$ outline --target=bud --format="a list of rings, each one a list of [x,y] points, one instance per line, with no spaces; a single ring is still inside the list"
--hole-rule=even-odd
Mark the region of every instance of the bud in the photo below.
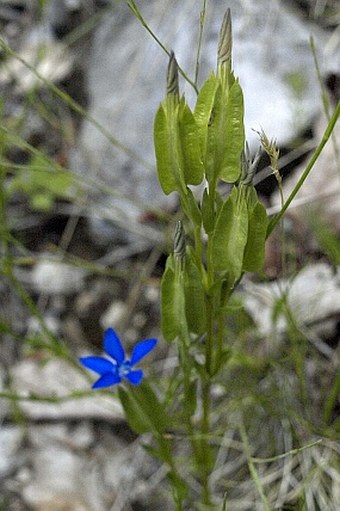
[[[174,52],[171,52],[167,71],[167,96],[172,95],[176,96],[176,97],[179,101],[179,91],[178,68],[178,64],[176,60]]]
[[[185,234],[182,223],[181,221],[178,221],[176,225],[174,237],[174,253],[175,257],[182,261],[184,260],[186,248]]]
[[[227,65],[228,70],[231,70],[232,54],[232,33],[231,16],[230,9],[228,9],[225,14],[223,20],[220,32],[218,49],[217,56],[217,61],[218,67],[222,66]]]
[[[251,158],[248,144],[246,143],[245,150],[242,151],[241,156],[241,176],[240,180],[241,184],[246,185],[251,185],[253,180],[261,154],[261,147],[259,147],[253,159]]]

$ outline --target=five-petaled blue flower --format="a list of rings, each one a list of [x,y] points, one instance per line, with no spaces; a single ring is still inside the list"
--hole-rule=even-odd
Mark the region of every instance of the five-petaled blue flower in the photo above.
[[[133,367],[157,345],[157,339],[148,339],[138,342],[135,346],[132,352],[131,359],[126,359],[125,351],[116,332],[112,328],[108,328],[105,332],[104,337],[104,352],[111,357],[112,360],[98,356],[92,356],[80,358],[80,362],[86,367],[98,373],[100,377],[92,386],[93,389],[107,387],[121,382],[123,378],[127,379],[132,385],[138,385],[143,379],[143,370],[134,370]]]

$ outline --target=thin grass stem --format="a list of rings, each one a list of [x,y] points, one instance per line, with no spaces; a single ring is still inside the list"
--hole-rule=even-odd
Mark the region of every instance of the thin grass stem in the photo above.
[[[252,459],[248,437],[243,423],[241,419],[239,427],[240,434],[243,442],[244,450],[247,460],[250,474],[254,482],[261,499],[264,511],[272,511],[268,501],[265,495],[264,490],[262,485],[258,474]]]
[[[316,71],[317,77],[321,92],[321,96],[323,105],[324,112],[329,123],[331,117],[330,110],[330,105],[328,95],[325,89],[325,86],[322,79],[319,65],[313,35],[310,38],[310,44],[313,56],[315,69]],[[332,142],[334,151],[336,158],[338,170],[340,173],[340,155],[338,145],[337,147],[337,142],[334,136],[332,134]]]
[[[30,64],[17,53],[13,50],[0,38],[0,48],[4,50],[6,53],[20,62],[28,69],[58,97],[74,111],[79,114],[98,129],[98,130],[111,144],[122,151],[134,160],[142,165],[149,170],[153,170],[155,166],[145,160],[137,153],[133,149],[129,148],[112,135],[110,132],[80,105],[74,100],[69,95],[43,76]]]
[[[278,214],[272,219],[268,226],[267,233],[267,238],[272,233],[276,226],[280,221],[296,196],[307,178],[313,167],[320,155],[323,149],[330,137],[333,131],[337,121],[340,114],[340,102],[338,102],[334,112],[327,126],[323,136],[320,142],[310,160],[306,168],[302,174],[298,182]]]
[[[198,43],[196,59],[195,66],[195,73],[194,82],[197,87],[199,71],[201,54],[203,38],[204,27],[206,16],[206,12],[207,0],[203,0],[203,4],[202,9],[200,13],[199,30]]]
[[[127,5],[140,22],[141,24],[161,48],[168,56],[170,59],[171,52],[161,41],[157,36],[151,29],[138,8],[134,0],[129,0]],[[178,64],[178,71],[183,77],[191,86],[198,95],[198,88],[195,82],[191,80],[182,68]]]

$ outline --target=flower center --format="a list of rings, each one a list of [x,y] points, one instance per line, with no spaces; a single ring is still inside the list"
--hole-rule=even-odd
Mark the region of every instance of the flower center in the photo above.
[[[124,377],[128,375],[129,374],[131,370],[131,366],[130,361],[125,361],[119,366],[118,373],[120,377]]]

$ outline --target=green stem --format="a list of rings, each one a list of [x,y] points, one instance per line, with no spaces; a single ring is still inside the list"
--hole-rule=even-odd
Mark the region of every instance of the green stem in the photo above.
[[[206,374],[211,376],[213,369],[212,365],[213,359],[213,348],[214,326],[214,310],[213,297],[208,295],[207,300],[207,335],[205,347],[205,354]]]
[[[207,262],[208,284],[208,294],[210,295],[211,290],[214,282],[213,261],[212,250],[212,237],[210,232],[208,236],[207,253]],[[209,194],[210,210],[215,213],[216,195],[216,180],[212,179],[209,183]]]
[[[202,404],[201,439],[201,448],[205,461],[201,471],[202,477],[202,502],[208,508],[211,504],[211,498],[209,484],[209,479],[211,464],[211,450],[208,442],[210,426],[211,380],[214,369],[213,365],[214,359],[214,324],[215,320],[214,297],[212,289],[214,276],[213,271],[211,252],[211,234],[208,237],[208,262],[207,260],[208,285],[206,301],[207,315],[207,334],[205,346],[205,376],[202,382]]]
[[[202,393],[203,411],[201,427],[201,447],[202,459],[203,463],[201,467],[202,487],[202,503],[206,506],[211,506],[211,501],[209,483],[209,479],[211,463],[211,454],[210,447],[207,440],[209,436],[210,412],[210,386],[211,384],[210,379],[206,379],[203,383]]]
[[[202,45],[203,35],[204,26],[206,14],[206,8],[207,0],[203,0],[203,4],[201,13],[200,14],[200,25],[198,41],[197,53],[196,57],[195,72],[195,77],[194,82],[197,87],[199,70]]]
[[[310,160],[305,170],[301,176],[297,184],[280,211],[272,220],[268,225],[267,234],[267,239],[276,226],[280,221],[284,215],[286,211],[298,193],[313,167],[319,157],[333,130],[340,114],[340,102],[338,102],[334,112],[328,124],[321,141]]]
[[[317,56],[314,40],[313,36],[310,36],[310,44],[313,56],[315,68],[319,85],[320,87],[323,106],[324,111],[328,122],[330,121],[330,112],[328,95],[326,89],[324,82],[322,78]],[[338,169],[340,172],[340,155],[338,146],[334,134],[333,134],[332,138],[332,142]]]
[[[163,458],[166,462],[169,468],[168,480],[169,479],[173,495],[173,499],[176,507],[175,506],[176,511],[183,511],[183,483],[178,473],[175,463],[171,448],[170,441],[163,436],[157,436],[157,442]]]
[[[222,354],[223,348],[224,335],[225,315],[223,309],[222,311],[220,310],[219,312],[218,319],[217,344],[216,352],[215,356],[214,373],[215,374],[218,370]]]
[[[202,282],[204,283],[206,276],[202,258],[203,249],[202,244],[201,229],[201,225],[194,227],[194,231],[195,251],[196,261],[199,266],[201,274]]]

